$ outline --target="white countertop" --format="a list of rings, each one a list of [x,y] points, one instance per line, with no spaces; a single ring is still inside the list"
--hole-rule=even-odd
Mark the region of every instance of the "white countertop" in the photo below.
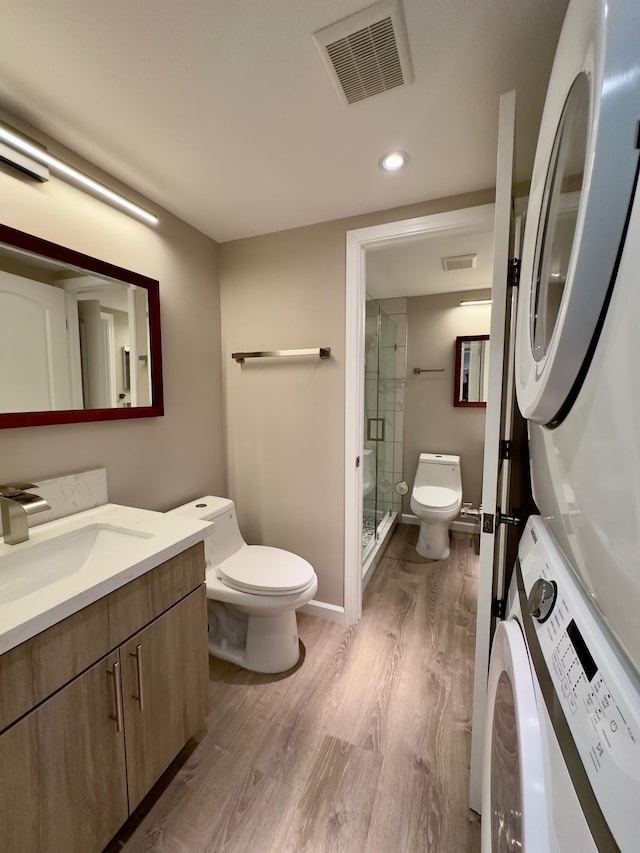
[[[106,504],[30,529],[29,541],[15,545],[0,544],[0,655],[145,573],[204,539],[214,523],[169,514],[111,504]],[[114,534],[115,546],[97,547],[76,568],[63,570],[59,578],[52,560],[52,569],[41,570],[47,561],[43,556],[56,541],[73,543],[74,537],[87,528]],[[37,554],[40,568],[29,578],[29,563]]]

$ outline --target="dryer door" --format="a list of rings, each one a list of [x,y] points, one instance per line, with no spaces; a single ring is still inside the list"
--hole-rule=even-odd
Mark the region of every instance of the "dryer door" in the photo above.
[[[556,54],[542,120],[531,187],[523,249],[517,336],[516,384],[519,407],[526,419],[554,427],[564,419],[579,391],[595,347],[611,293],[624,240],[638,167],[638,105],[640,98],[637,46],[640,35],[640,4],[635,0],[621,0],[613,5],[601,0],[570,3]]]
[[[545,794],[543,752],[534,685],[526,646],[520,628],[514,620],[507,620],[499,624],[494,637],[489,675],[482,806],[482,853],[506,853],[515,849],[545,853],[550,849],[548,815]]]

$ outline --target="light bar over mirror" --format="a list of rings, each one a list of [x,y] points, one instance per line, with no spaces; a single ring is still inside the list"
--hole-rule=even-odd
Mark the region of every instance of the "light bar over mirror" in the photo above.
[[[158,281],[0,224],[0,428],[162,416],[163,402],[159,294]]]

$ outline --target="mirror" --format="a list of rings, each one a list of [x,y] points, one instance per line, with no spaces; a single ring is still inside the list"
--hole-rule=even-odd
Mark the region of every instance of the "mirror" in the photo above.
[[[157,281],[0,224],[0,424],[1,428],[159,416],[163,414],[159,297],[159,286]]]
[[[489,335],[478,335],[476,336],[461,336],[456,338],[455,357],[455,372],[454,407],[486,407],[488,384],[489,350]]]

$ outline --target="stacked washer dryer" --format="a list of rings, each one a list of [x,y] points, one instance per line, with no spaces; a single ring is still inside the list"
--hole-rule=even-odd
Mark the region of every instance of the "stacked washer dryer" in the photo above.
[[[637,190],[640,104],[640,2],[633,0],[571,0],[559,43],[543,115],[525,227],[516,346],[516,386],[519,408],[528,421],[533,496],[541,516],[529,519],[522,537],[508,600],[507,617],[496,630],[490,670],[483,796],[483,851],[522,849],[532,851],[640,850],[640,364],[635,364],[640,345],[640,194]]]

